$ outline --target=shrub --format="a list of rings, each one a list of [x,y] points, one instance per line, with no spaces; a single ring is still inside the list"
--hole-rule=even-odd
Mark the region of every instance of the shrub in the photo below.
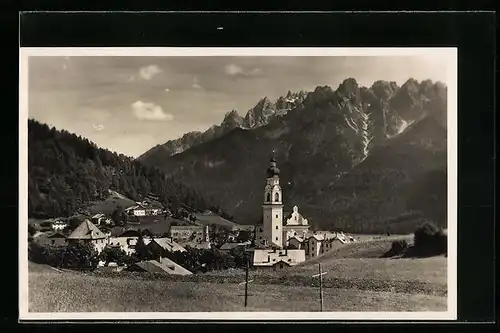
[[[124,265],[125,264],[130,263],[133,261],[131,257],[124,252],[121,248],[113,246],[106,246],[99,256],[99,259],[105,262],[105,267],[106,265],[107,267],[110,262],[115,262],[120,266]]]
[[[393,251],[394,255],[398,255],[404,253],[408,247],[408,244],[406,240],[402,239],[403,240],[397,240],[392,242],[391,250]]]
[[[397,240],[393,241],[391,245],[391,249],[385,253],[382,257],[391,257],[399,255],[405,254],[408,248],[408,244],[406,240],[402,239],[401,240]]]
[[[42,246],[36,243],[31,243],[29,247],[28,258],[32,261],[36,263],[49,265],[55,267],[59,267],[77,269],[88,269],[92,270],[96,268],[98,264],[99,258],[98,254],[92,244],[84,244],[78,243],[69,245],[65,247],[56,247],[48,245]]]
[[[414,250],[416,255],[425,256],[444,254],[447,252],[447,235],[439,228],[432,223],[426,222],[415,230],[414,235]]]

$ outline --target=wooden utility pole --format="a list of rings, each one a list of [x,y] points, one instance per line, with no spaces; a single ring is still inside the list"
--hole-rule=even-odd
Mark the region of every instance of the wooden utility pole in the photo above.
[[[322,280],[322,274],[321,263],[319,263],[319,274],[320,296],[320,311],[323,311],[323,297]]]
[[[245,285],[245,291],[244,295],[238,295],[240,296],[244,296],[244,306],[247,307],[248,303],[248,296],[253,296],[248,294],[248,284],[254,281],[253,279],[251,280],[249,280],[249,263],[250,263],[248,254],[245,252],[246,265],[245,274],[245,281],[238,284],[239,285]]]
[[[249,268],[249,260],[247,252],[245,252],[246,264],[245,282],[245,295],[244,306],[247,307],[248,290],[248,286]]]
[[[328,272],[322,272],[321,264],[319,264],[318,269],[318,274],[313,275],[312,277],[319,277],[319,281],[320,297],[320,311],[323,311],[323,293],[322,280],[322,276],[326,274]]]

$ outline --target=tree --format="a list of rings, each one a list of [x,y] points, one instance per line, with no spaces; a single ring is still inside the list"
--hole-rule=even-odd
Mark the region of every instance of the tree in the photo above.
[[[152,190],[159,195],[164,204],[175,203],[179,206],[183,205],[193,211],[197,209],[204,210],[214,203],[204,198],[201,194],[182,182],[169,177],[157,168],[147,166],[138,161],[120,154],[113,153],[107,150],[98,148],[95,143],[66,131],[59,131],[33,120],[28,120],[28,187],[28,211],[30,217],[48,217],[71,216],[75,210],[88,206],[92,201],[104,199],[108,194],[108,190],[112,189],[135,200],[145,196]],[[116,221],[126,222],[125,214],[121,217],[116,213]],[[181,212],[182,217],[190,216]]]
[[[442,254],[447,252],[447,235],[439,228],[431,222],[427,222],[417,228],[414,233],[414,251],[416,251],[416,254],[423,256],[434,255]]]
[[[126,252],[119,247],[111,246],[106,246],[100,254],[99,259],[105,262],[105,266],[108,266],[110,262],[115,262],[120,266],[130,262],[130,256],[126,254]]]
[[[240,242],[246,242],[251,240],[252,238],[252,232],[246,230],[242,230],[238,232],[237,241]]]
[[[69,245],[66,247],[61,258],[62,266],[68,268],[90,269],[92,270],[96,268],[98,264],[99,260],[99,256],[97,251],[92,243],[85,243],[77,242],[77,243]]]
[[[135,247],[135,249],[136,255],[139,260],[140,261],[144,260],[147,256],[147,251],[146,246],[143,239],[142,233],[140,233],[136,244]]]
[[[244,267],[246,266],[247,258],[247,253],[244,246],[238,246],[232,249],[231,248],[230,254],[234,259],[234,263],[236,267]]]

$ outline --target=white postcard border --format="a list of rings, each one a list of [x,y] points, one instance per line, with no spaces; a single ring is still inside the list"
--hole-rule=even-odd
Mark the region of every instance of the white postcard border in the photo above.
[[[20,48],[19,78],[19,227],[19,319],[48,321],[63,320],[170,320],[271,320],[275,321],[292,320],[322,321],[327,320],[400,320],[407,321],[457,320],[457,183],[458,179],[457,168],[457,89],[458,53],[456,48],[297,48],[282,47],[274,48],[213,48],[189,47],[85,48],[61,48]],[[28,311],[28,292],[27,205],[27,130],[28,108],[28,60],[30,56],[181,56],[346,56],[422,56],[447,57],[447,80],[448,94],[447,98],[448,190],[448,265],[447,269],[448,279],[448,294],[447,311],[439,312],[153,312],[93,312],[71,313],[36,313]]]

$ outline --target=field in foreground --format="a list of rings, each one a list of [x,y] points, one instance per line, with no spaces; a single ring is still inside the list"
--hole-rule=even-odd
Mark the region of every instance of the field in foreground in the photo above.
[[[31,265],[29,277],[29,312],[143,312],[192,311],[319,311],[319,299],[318,280],[310,276],[315,273],[313,266],[297,267],[282,272],[252,271],[250,278],[254,280],[249,287],[249,306],[245,309],[243,305],[244,286],[237,283],[245,279],[241,271],[235,270],[183,277],[153,278],[138,274],[109,276],[89,275],[73,272],[60,272]],[[446,311],[447,296],[446,279],[446,257],[422,259],[356,259],[348,258],[340,259],[325,267],[328,272],[324,280],[324,311]]]

